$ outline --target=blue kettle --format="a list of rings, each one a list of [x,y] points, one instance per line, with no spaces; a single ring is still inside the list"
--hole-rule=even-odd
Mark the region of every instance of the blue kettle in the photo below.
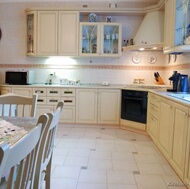
[[[188,76],[189,75],[180,75],[178,83],[178,92],[188,93],[189,91]]]

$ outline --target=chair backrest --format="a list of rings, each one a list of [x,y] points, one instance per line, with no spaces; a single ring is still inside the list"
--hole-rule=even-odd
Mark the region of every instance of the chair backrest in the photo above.
[[[8,176],[7,189],[23,189],[30,188],[32,175],[35,170],[36,166],[36,159],[38,151],[38,146],[43,129],[45,128],[48,122],[49,117],[45,114],[39,117],[38,122],[35,128],[34,128],[26,135],[20,140],[16,143],[11,146],[10,150],[5,167],[4,172],[9,172]]]
[[[31,97],[22,96],[17,94],[12,93],[8,93],[4,95],[1,95],[0,98],[0,115],[3,116],[19,116],[23,117],[26,116],[35,117],[36,113],[36,109],[37,105],[38,94],[33,94],[33,96]]]
[[[0,145],[0,178],[1,178],[3,173],[6,162],[10,151],[10,147],[7,143],[3,142],[1,142]]]
[[[47,125],[45,129],[42,131],[42,135],[40,140],[38,156],[37,161],[36,168],[33,180],[33,187],[31,188],[40,188],[41,184],[44,179],[45,176],[50,177],[51,169],[52,156],[53,152],[54,142],[55,137],[58,124],[63,107],[64,103],[63,102],[59,102],[57,106],[56,111],[54,112],[47,113],[48,117],[49,115],[49,120]],[[50,188],[50,185],[49,187],[46,188]]]

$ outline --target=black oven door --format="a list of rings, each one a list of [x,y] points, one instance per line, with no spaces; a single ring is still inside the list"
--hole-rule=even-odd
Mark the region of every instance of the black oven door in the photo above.
[[[142,96],[140,97],[135,97],[127,96],[123,95],[122,98],[121,116],[122,119],[133,121],[141,123],[146,123],[147,107],[147,95]]]

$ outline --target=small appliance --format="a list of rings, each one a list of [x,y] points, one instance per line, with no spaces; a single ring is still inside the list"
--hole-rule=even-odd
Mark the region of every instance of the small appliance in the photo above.
[[[169,78],[170,82],[172,82],[172,89],[167,89],[167,91],[173,92],[177,92],[178,88],[178,85],[179,79],[181,75],[181,74],[176,71],[173,71],[173,75],[170,77]]]
[[[34,76],[33,71],[29,70],[30,71],[6,71],[5,74],[5,82],[6,84],[19,85],[28,85],[34,83]]]
[[[187,93],[189,92],[189,88],[188,75],[181,74],[183,75],[180,75],[178,83],[178,91],[177,89],[178,92]]]

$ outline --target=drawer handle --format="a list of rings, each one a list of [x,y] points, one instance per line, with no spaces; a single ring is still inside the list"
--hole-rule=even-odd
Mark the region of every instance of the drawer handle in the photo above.
[[[44,100],[43,99],[39,99],[36,101],[40,102],[44,102]]]
[[[44,91],[38,90],[36,91],[35,92],[35,93],[40,94],[44,93]]]
[[[72,103],[74,101],[70,100],[64,100],[65,103]]]
[[[50,91],[51,94],[58,94],[58,91]]]
[[[74,92],[70,91],[64,91],[64,94],[72,94]]]
[[[49,101],[51,102],[58,102],[58,100],[53,99],[51,100]]]

